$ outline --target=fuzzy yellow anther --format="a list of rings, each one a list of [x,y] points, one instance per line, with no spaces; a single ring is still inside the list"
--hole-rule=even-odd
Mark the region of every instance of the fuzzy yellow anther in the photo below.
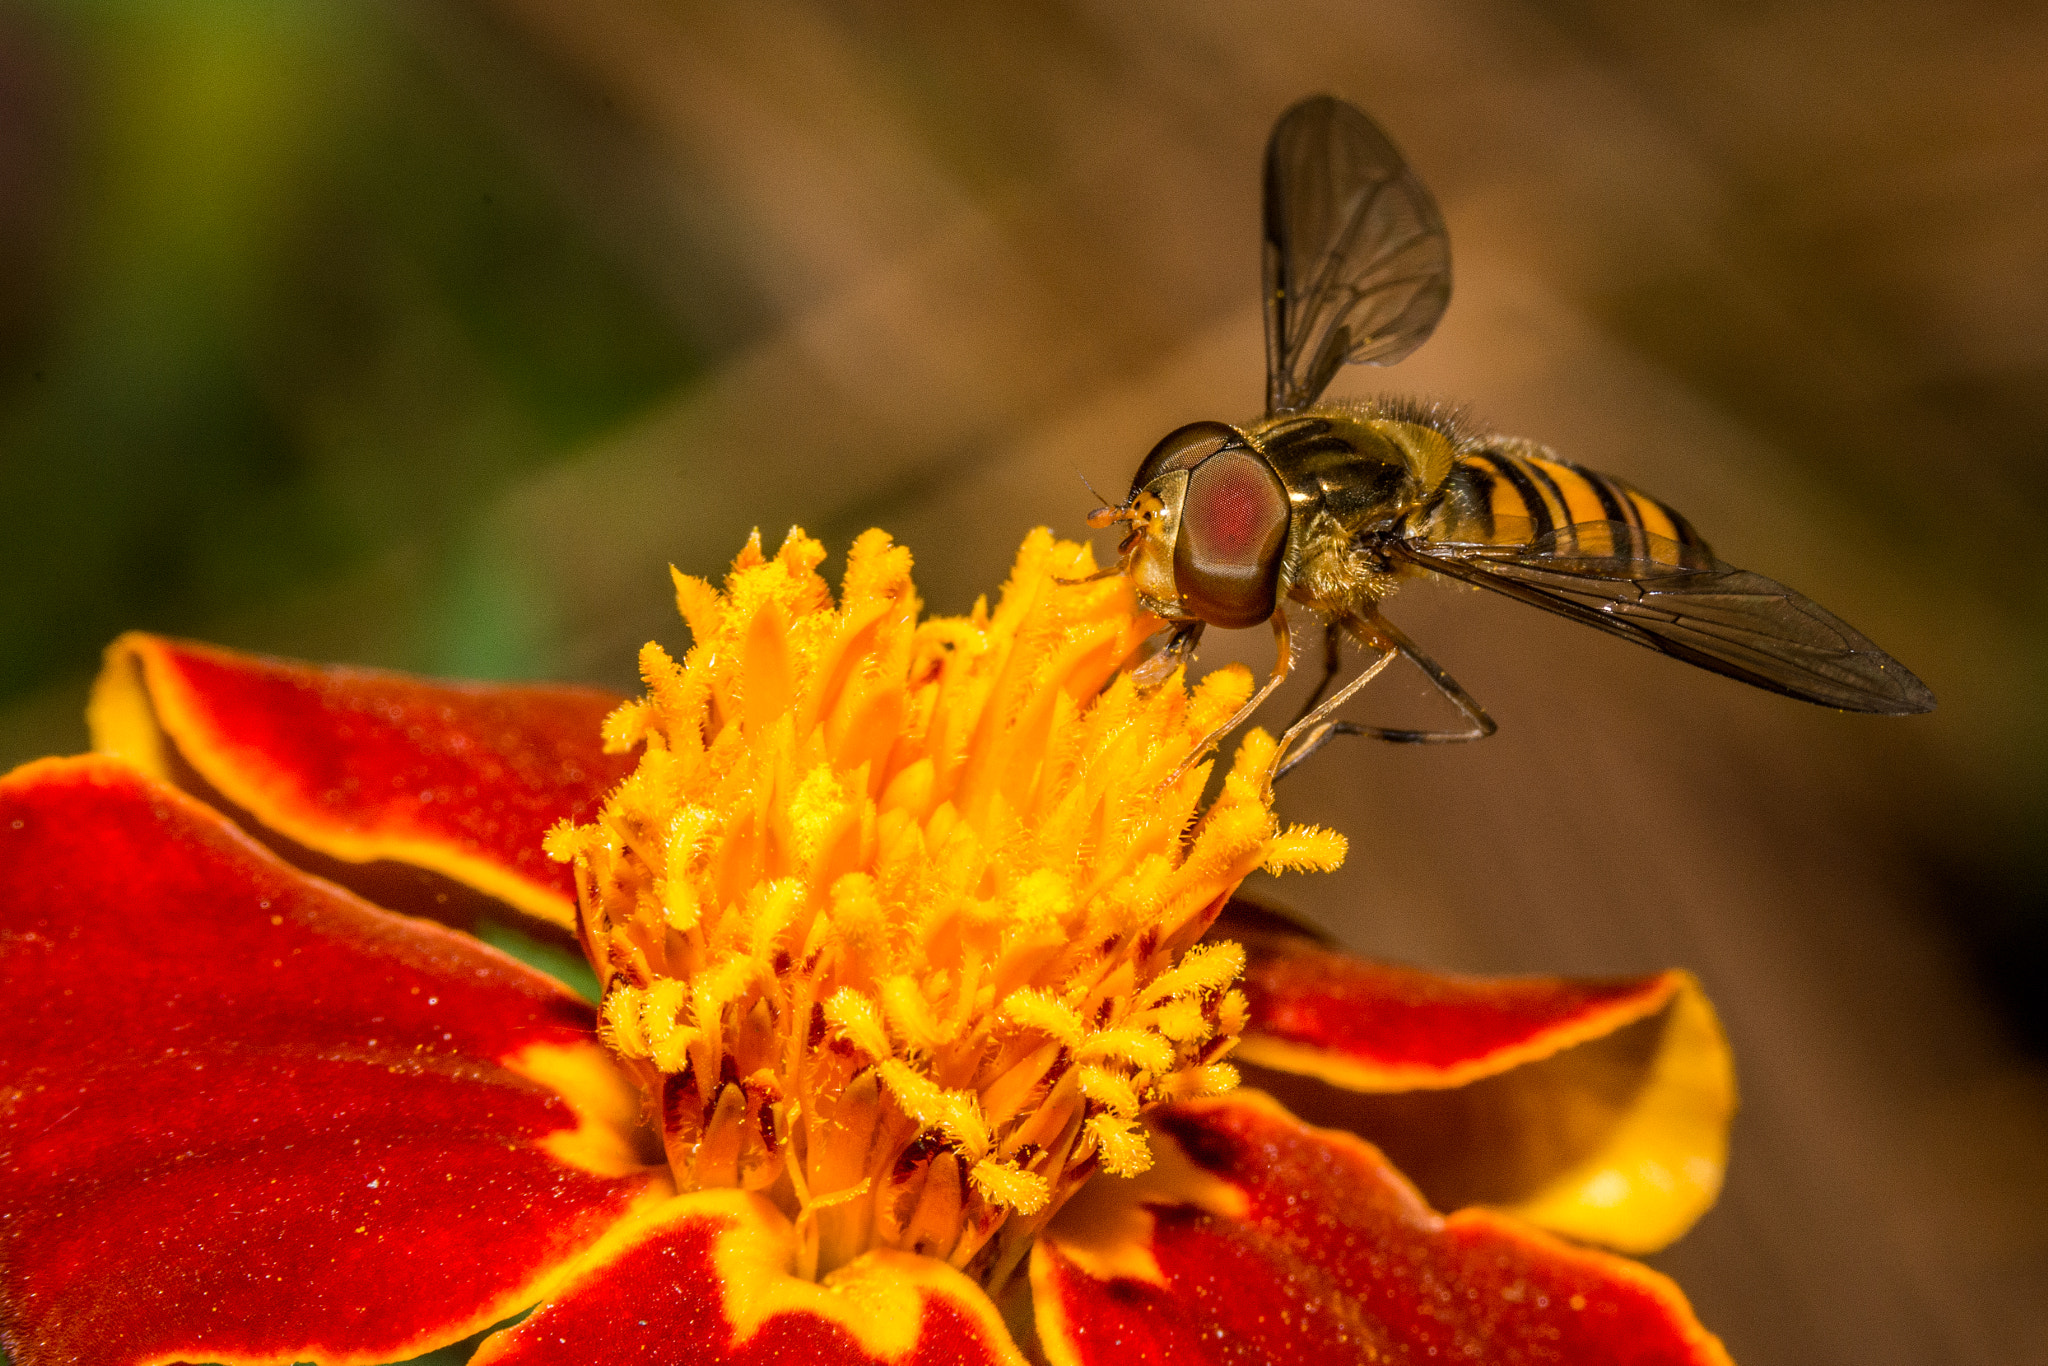
[[[824,547],[795,531],[772,556],[753,538],[720,588],[678,573],[674,590],[694,643],[680,659],[652,643],[640,655],[647,696],[617,708],[603,726],[608,750],[641,749],[640,763],[591,824],[550,831],[546,851],[578,866],[581,935],[604,989],[600,1036],[648,1091],[680,1187],[739,1186],[780,1204],[799,1230],[804,1273],[822,1275],[876,1245],[938,1256],[993,1286],[1007,1281],[1042,1224],[1093,1170],[1132,1174],[1151,1164],[1142,1112],[1168,1099],[1212,1094],[1235,1083],[1224,1055],[1245,1023],[1241,949],[1198,942],[1235,884],[1256,867],[1326,867],[1342,856],[1341,840],[1313,829],[1278,835],[1267,803],[1274,743],[1260,731],[1246,735],[1213,802],[1201,803],[1212,764],[1187,761],[1252,688],[1240,668],[1142,689],[1121,670],[1162,623],[1141,611],[1121,576],[1089,581],[1089,551],[1033,532],[999,600],[964,617],[921,621],[907,552],[871,531],[851,547],[837,601],[817,571]]]

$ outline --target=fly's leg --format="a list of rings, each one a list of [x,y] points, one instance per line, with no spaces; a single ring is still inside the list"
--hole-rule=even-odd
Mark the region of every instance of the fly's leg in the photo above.
[[[1322,698],[1330,676],[1337,672],[1339,623],[1334,620],[1329,623],[1330,636],[1326,639],[1326,678],[1310,701],[1313,705],[1295,720],[1281,737],[1273,773],[1274,782],[1318,749],[1336,732],[1339,724],[1325,719],[1384,670],[1400,653],[1397,645],[1354,630],[1363,645],[1378,650],[1378,657],[1332,696]]]
[[[1083,576],[1071,578],[1055,577],[1053,583],[1061,587],[1085,585],[1103,580],[1123,573],[1125,568],[1123,562],[1118,562]]]
[[[1267,682],[1228,719],[1202,739],[1167,779],[1168,787],[1176,782],[1224,737],[1250,717],[1257,709],[1289,676],[1293,662],[1293,648],[1290,627],[1285,608],[1276,609],[1271,621],[1275,636],[1276,659],[1272,673]]]
[[[1341,669],[1342,627],[1336,619],[1325,621],[1325,634],[1322,676],[1289,725],[1290,731],[1319,704]]]
[[[1467,728],[1450,731],[1425,731],[1393,728],[1371,727],[1349,722],[1338,723],[1338,734],[1366,736],[1394,743],[1461,743],[1484,738],[1496,732],[1496,724],[1480,705],[1436,662],[1424,654],[1402,633],[1389,622],[1375,613],[1369,622],[1360,622],[1353,628],[1369,630],[1413,662],[1467,720]]]
[[[1171,677],[1174,671],[1191,661],[1202,634],[1205,623],[1195,620],[1174,623],[1162,644],[1129,671],[1141,694],[1149,694]]]
[[[1455,743],[1482,739],[1494,733],[1497,725],[1461,685],[1387,620],[1375,613],[1370,618],[1346,617],[1343,623],[1362,644],[1382,651],[1381,658],[1344,688],[1338,696],[1292,726],[1282,741],[1282,761],[1274,772],[1276,781],[1337,735],[1359,735],[1395,743]],[[1324,721],[1320,720],[1399,655],[1407,657],[1469,722],[1467,728],[1450,731],[1428,731],[1370,726],[1348,721]],[[1302,738],[1298,747],[1289,747],[1298,734]]]

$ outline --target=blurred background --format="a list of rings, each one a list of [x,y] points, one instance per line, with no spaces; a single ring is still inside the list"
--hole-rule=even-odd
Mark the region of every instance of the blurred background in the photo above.
[[[2048,729],[2048,560],[2034,559],[2048,483],[2048,14],[2001,0],[1306,4],[1051,0],[979,12],[948,4],[481,0],[0,4],[0,764],[86,745],[79,710],[101,646],[133,626],[283,654],[483,677],[581,679],[632,688],[634,650],[651,635],[680,645],[664,567],[716,574],[755,525],[773,541],[793,522],[839,546],[873,523],[912,546],[931,608],[959,612],[999,583],[1026,527],[1084,533],[1085,477],[1113,496],[1156,437],[1189,419],[1252,417],[1262,398],[1255,177],[1267,129],[1288,102],[1320,89],[1352,98],[1384,123],[1444,206],[1457,289],[1436,339],[1394,371],[1349,370],[1333,392],[1405,391],[1469,401],[1476,419],[1640,484],[1685,510],[1729,560],[1800,586],[1921,672],[1942,707],[1912,721],[1846,717],[1750,690],[1489,595],[1411,588],[1390,613],[1493,711],[1501,734],[1455,750],[1334,745],[1283,788],[1284,814],[1349,832],[1349,866],[1276,893],[1362,951],[1463,971],[1631,972],[1681,963],[1702,974],[1734,1041],[1746,1092],[1726,1199],[1661,1258],[1744,1365],[2048,1362]],[[1428,715],[1425,690],[1410,678],[1375,686],[1381,715]]]

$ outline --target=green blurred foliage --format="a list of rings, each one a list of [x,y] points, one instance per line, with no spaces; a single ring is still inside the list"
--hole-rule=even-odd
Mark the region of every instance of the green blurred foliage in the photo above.
[[[511,924],[487,917],[478,922],[474,931],[480,939],[527,964],[560,980],[593,1004],[599,1003],[602,994],[594,970],[582,957],[560,946],[540,940]]]
[[[0,547],[0,705],[48,680],[88,670],[105,640],[130,627],[186,631],[408,546],[428,565],[427,620],[450,627],[416,647],[421,666],[499,677],[533,668],[516,599],[462,553],[466,514],[498,488],[626,418],[704,365],[706,346],[660,313],[384,6],[201,1],[175,4],[36,4],[1,22],[15,124],[1,188],[14,264],[0,306]]]

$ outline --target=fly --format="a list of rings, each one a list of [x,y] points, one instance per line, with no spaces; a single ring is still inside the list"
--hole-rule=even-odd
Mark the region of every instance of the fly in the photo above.
[[[1309,608],[1324,624],[1324,675],[1280,741],[1275,777],[1341,733],[1411,744],[1466,741],[1492,734],[1496,725],[1474,698],[1382,615],[1381,605],[1402,581],[1434,573],[1503,594],[1746,683],[1826,706],[1867,713],[1907,714],[1931,711],[1935,698],[1917,677],[1845,622],[1783,584],[1721,562],[1679,512],[1619,479],[1566,462],[1536,442],[1469,430],[1450,409],[1398,398],[1319,402],[1344,364],[1390,365],[1408,355],[1434,331],[1451,295],[1448,235],[1436,203],[1384,133],[1356,107],[1324,95],[1295,104],[1279,119],[1265,153],[1262,262],[1266,351],[1266,415],[1248,425],[1195,421],[1165,436],[1142,461],[1124,503],[1090,514],[1091,527],[1126,526],[1114,572],[1129,576],[1140,604],[1171,624],[1144,675],[1159,679],[1190,657],[1205,628],[1272,627],[1278,656],[1269,679],[1208,742],[1241,724],[1287,677],[1294,661],[1288,605]],[[1332,718],[1347,699],[1400,657],[1413,663],[1462,715],[1459,728],[1431,731],[1370,726]],[[1345,637],[1372,658],[1333,694]]]

